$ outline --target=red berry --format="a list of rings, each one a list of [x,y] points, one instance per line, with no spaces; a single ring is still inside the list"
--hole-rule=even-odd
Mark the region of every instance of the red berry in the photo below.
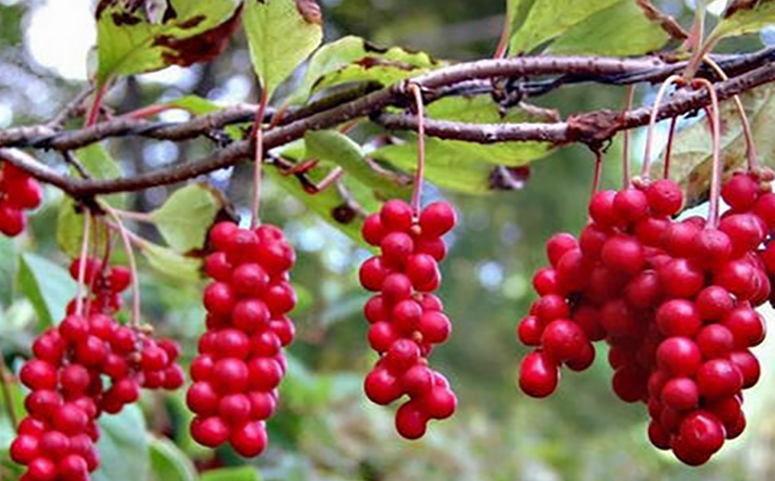
[[[410,440],[418,439],[424,435],[427,427],[428,417],[426,413],[422,411],[421,407],[416,401],[409,401],[401,406],[397,411],[395,421],[397,431],[403,437]]]
[[[228,440],[230,435],[230,431],[226,423],[217,416],[206,418],[195,418],[191,425],[191,433],[193,438],[199,443],[205,446],[213,448],[218,446]]]
[[[420,215],[419,222],[423,236],[430,237],[440,237],[453,229],[457,221],[454,209],[447,202],[434,202],[423,209]]]
[[[677,411],[688,411],[694,409],[698,406],[700,393],[697,385],[692,379],[684,377],[678,377],[668,381],[663,388],[661,394],[661,400],[668,407]]]
[[[697,384],[704,399],[714,399],[723,397],[732,396],[742,389],[743,381],[743,376],[734,363],[724,359],[714,359],[704,363],[697,372]]]
[[[682,299],[675,299],[663,303],[658,309],[656,313],[656,323],[659,329],[660,333],[666,337],[679,336],[693,337],[699,330],[702,324],[702,320],[698,310],[694,303],[690,301]]]
[[[753,207],[758,197],[759,191],[759,182],[749,175],[743,174],[735,174],[728,180],[724,184],[721,191],[721,196],[728,205],[737,211],[746,211]]]
[[[232,446],[239,454],[245,457],[254,457],[260,455],[266,447],[268,441],[266,431],[263,422],[247,422],[237,427],[233,430],[229,439]]]
[[[630,187],[618,192],[614,198],[614,208],[619,218],[629,222],[634,222],[646,216],[648,212],[649,206],[646,194],[637,188]]]
[[[552,361],[540,351],[536,351],[527,355],[523,360],[520,367],[519,378],[519,384],[521,389],[528,395],[532,397],[539,398],[547,397],[556,390],[559,380],[559,370],[556,364]]]
[[[547,241],[546,246],[547,257],[552,266],[556,266],[562,257],[566,253],[571,250],[577,249],[580,246],[575,237],[567,233],[559,233],[554,235]]]
[[[723,444],[724,440],[724,430],[723,426],[717,418],[708,412],[701,411],[688,415],[683,421],[680,426],[680,435],[681,443],[685,449],[696,454],[705,455],[711,454],[719,450]]]
[[[380,405],[388,405],[397,399],[403,394],[401,384],[395,376],[389,373],[387,369],[381,368],[376,368],[367,375],[364,385],[364,390],[368,398],[373,402]]]
[[[365,241],[371,245],[375,246],[379,246],[386,233],[381,221],[379,214],[373,214],[366,217],[362,227],[362,235]]]
[[[650,184],[646,190],[649,206],[654,214],[661,216],[670,216],[676,214],[681,210],[683,203],[683,194],[680,187],[671,180],[666,179],[662,180],[658,180]]]
[[[701,360],[701,354],[698,346],[694,341],[686,337],[671,337],[662,342],[659,346],[656,353],[658,365],[661,369],[674,376],[690,376],[694,374],[700,366]]]
[[[389,231],[407,231],[412,224],[413,220],[413,215],[411,207],[405,202],[401,200],[394,199],[386,202],[382,207],[380,214],[380,219],[383,226]]]
[[[541,340],[542,345],[544,349],[544,353],[552,359],[558,362],[564,362],[578,357],[582,352],[588,341],[583,332],[578,325],[568,320],[559,319],[551,322],[545,328]]]

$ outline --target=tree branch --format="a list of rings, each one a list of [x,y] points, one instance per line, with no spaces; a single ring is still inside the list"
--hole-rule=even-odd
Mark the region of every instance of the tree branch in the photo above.
[[[350,99],[347,95],[333,103],[325,99],[286,114],[280,126],[266,130],[263,141],[267,150],[283,145],[303,137],[307,131],[326,129],[368,115],[389,128],[415,130],[417,120],[410,117],[380,114],[387,106],[405,107],[409,99],[406,87],[410,83],[418,84],[430,99],[453,86],[501,77],[518,77],[562,74],[598,80],[658,81],[681,68],[681,63],[671,64],[656,58],[627,59],[596,57],[559,57],[540,56],[478,61],[450,66],[392,86]],[[465,124],[442,121],[429,121],[428,134],[437,137],[485,143],[519,140],[538,140],[561,144],[576,141],[592,144],[606,140],[622,129],[638,127],[648,122],[648,109],[639,109],[622,116],[619,112],[601,111],[578,115],[565,122],[550,124],[501,124],[495,125]],[[29,145],[65,150],[81,147],[111,136],[132,134],[174,140],[192,138],[255,114],[254,107],[241,105],[178,124],[152,124],[119,118],[87,129],[57,134],[42,126],[24,127],[0,132],[0,147]],[[153,186],[177,183],[233,165],[249,156],[252,148],[249,140],[236,142],[196,162],[180,164],[127,178],[101,180],[75,178],[61,174],[35,161],[31,156],[12,149],[0,149],[0,156],[41,180],[52,184],[77,197],[140,190]],[[724,99],[775,79],[775,63],[753,68],[775,55],[775,50],[769,49],[751,54],[718,58],[719,62],[732,72],[749,70],[748,72],[716,85],[720,99]],[[706,93],[701,91],[678,95],[660,109],[659,118],[670,117],[693,111],[706,105],[709,101]]]

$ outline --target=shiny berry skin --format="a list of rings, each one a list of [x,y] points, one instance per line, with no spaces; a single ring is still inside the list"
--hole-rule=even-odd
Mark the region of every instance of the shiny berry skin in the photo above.
[[[541,337],[541,343],[544,349],[544,353],[553,360],[560,362],[568,361],[577,357],[581,354],[588,341],[584,333],[578,325],[568,320],[559,319],[553,321],[546,326]]]
[[[657,215],[662,216],[672,216],[680,211],[683,204],[683,194],[680,187],[675,183],[669,180],[665,179],[663,180],[658,180],[650,184],[646,190],[646,193],[650,209]]]
[[[539,398],[543,398],[549,396],[556,390],[559,380],[559,368],[546,355],[541,352],[534,352],[529,354],[524,358],[520,367],[519,376],[519,385],[523,392],[532,397]]]
[[[421,438],[425,434],[427,427],[428,417],[417,403],[411,401],[402,405],[397,412],[395,422],[397,432],[403,437],[409,440],[413,440]]]
[[[419,223],[424,236],[433,237],[440,237],[452,230],[457,222],[456,214],[453,208],[446,202],[434,202],[423,209],[419,218]]]
[[[672,337],[665,340],[659,345],[656,355],[659,366],[668,373],[675,376],[690,376],[694,374],[700,366],[701,360],[701,354],[698,346],[692,339],[685,337]]]

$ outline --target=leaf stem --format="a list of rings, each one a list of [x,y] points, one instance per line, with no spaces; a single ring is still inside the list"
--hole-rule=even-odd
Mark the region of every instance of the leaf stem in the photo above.
[[[670,170],[670,162],[672,154],[673,143],[676,129],[677,125],[678,117],[674,115],[671,119],[666,147],[664,157],[663,178],[668,179]]]
[[[145,223],[152,223],[154,222],[150,214],[142,212],[130,211],[114,208],[115,213],[123,218]]]
[[[408,88],[414,97],[417,113],[417,124],[418,142],[417,140],[418,156],[417,167],[414,184],[414,188],[411,202],[411,206],[415,216],[419,218],[425,167],[425,124],[424,103],[420,86],[411,82]]]
[[[599,148],[594,150],[595,160],[595,165],[593,179],[592,190],[591,195],[594,196],[598,191],[600,186],[602,170],[602,154]]]
[[[251,229],[256,228],[260,222],[259,214],[261,197],[261,188],[264,152],[263,141],[263,129],[262,125],[268,101],[267,89],[262,87],[261,91],[259,105],[254,124],[252,133],[255,138],[254,173],[253,178],[252,208],[251,211]]]
[[[643,164],[641,174],[642,179],[646,182],[649,178],[649,174],[651,163],[651,155],[653,139],[653,133],[659,111],[659,108],[670,86],[675,83],[680,85],[684,83],[683,78],[677,75],[672,75],[666,79],[659,89],[650,115],[646,139]]]
[[[104,97],[105,93],[106,93],[107,83],[98,86],[97,90],[95,92],[94,99],[90,108],[87,114],[84,127],[90,127],[96,124],[98,120]]]
[[[87,208],[84,214],[82,241],[80,253],[78,269],[77,290],[76,304],[75,311],[77,316],[82,316],[84,312],[84,295],[86,263],[88,257],[91,227],[91,213]]]

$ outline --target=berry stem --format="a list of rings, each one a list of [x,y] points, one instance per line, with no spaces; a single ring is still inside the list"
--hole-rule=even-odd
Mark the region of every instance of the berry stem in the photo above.
[[[692,55],[682,77],[687,80],[692,80],[701,63],[706,49],[704,44],[705,28],[705,24],[707,9],[707,0],[697,0],[696,5],[693,32],[694,37],[689,46],[692,48]]]
[[[413,95],[415,100],[417,112],[418,126],[417,130],[418,136],[418,161],[414,184],[414,188],[411,202],[411,206],[415,217],[419,217],[425,166],[425,134],[424,111],[424,105],[421,88],[416,84],[409,84],[409,89]]]
[[[592,193],[592,197],[598,192],[600,184],[601,179],[602,167],[602,154],[600,149],[594,150],[595,158],[595,165],[593,178]]]
[[[630,179],[630,160],[629,156],[630,144],[630,137],[629,130],[625,130],[623,133],[623,152],[622,156],[623,172],[623,187],[629,185]],[[630,84],[627,89],[625,104],[623,112],[623,115],[632,109],[634,98],[635,86]]]
[[[91,106],[87,114],[84,127],[89,127],[94,125],[97,123],[102,105],[103,100],[106,90],[107,84],[103,84],[98,86]]]
[[[668,136],[664,157],[663,179],[668,179],[670,170],[670,162],[672,154],[673,143],[678,117],[674,116],[671,120]]]
[[[263,147],[263,129],[262,125],[268,101],[266,88],[262,88],[260,96],[259,106],[255,120],[252,134],[255,139],[254,171],[253,182],[253,191],[251,215],[251,229],[255,228],[260,224],[259,216],[261,193],[260,187],[261,187],[264,150]]]
[[[493,57],[495,59],[500,59],[505,57],[508,48],[511,35],[511,24],[508,14],[504,18],[504,22],[500,38]]]
[[[77,289],[76,306],[75,311],[78,316],[83,316],[83,302],[85,282],[86,261],[87,261],[89,250],[91,227],[91,212],[87,209],[84,214],[84,220],[82,238],[78,270]]]
[[[128,219],[134,220],[139,222],[150,223],[154,222],[150,214],[141,212],[130,211],[114,208],[116,214],[123,218]]]
[[[127,254],[132,282],[132,291],[133,301],[130,322],[130,326],[135,329],[138,329],[140,325],[141,305],[141,297],[140,293],[138,271],[129,232],[123,224],[119,216],[111,206],[104,202],[100,202],[101,206],[105,211],[114,221],[114,228],[118,230]]]
[[[10,385],[13,381],[13,377],[9,368],[8,367],[2,354],[2,349],[0,346],[0,388],[2,391],[3,399],[8,416],[14,429],[15,430],[19,423],[18,412],[17,414]]]
[[[710,198],[710,204],[708,218],[708,223],[711,228],[715,228],[718,226],[721,183],[721,173],[722,169],[720,151],[721,153],[721,139],[720,116],[719,105],[717,95],[711,82],[706,79],[698,78],[693,81],[696,84],[700,84],[707,88],[711,99],[711,108],[706,110],[711,127],[713,138],[713,157]]]
[[[143,107],[127,113],[121,116],[120,118],[139,120],[144,119],[155,116],[163,112],[176,108],[170,105],[161,105],[157,104]]]
[[[653,137],[653,133],[659,111],[659,108],[670,86],[675,83],[680,85],[684,83],[683,78],[677,75],[672,75],[666,79],[659,89],[652,109],[648,126],[645,148],[643,165],[641,173],[641,177],[645,180],[648,180],[651,163],[651,153]]]
[[[746,142],[746,150],[748,166],[748,171],[753,171],[759,168],[758,156],[750,123],[739,95],[734,95],[732,97],[739,115]],[[705,55],[702,60],[715,71],[723,81],[727,81],[729,78],[720,66],[709,56]]]

